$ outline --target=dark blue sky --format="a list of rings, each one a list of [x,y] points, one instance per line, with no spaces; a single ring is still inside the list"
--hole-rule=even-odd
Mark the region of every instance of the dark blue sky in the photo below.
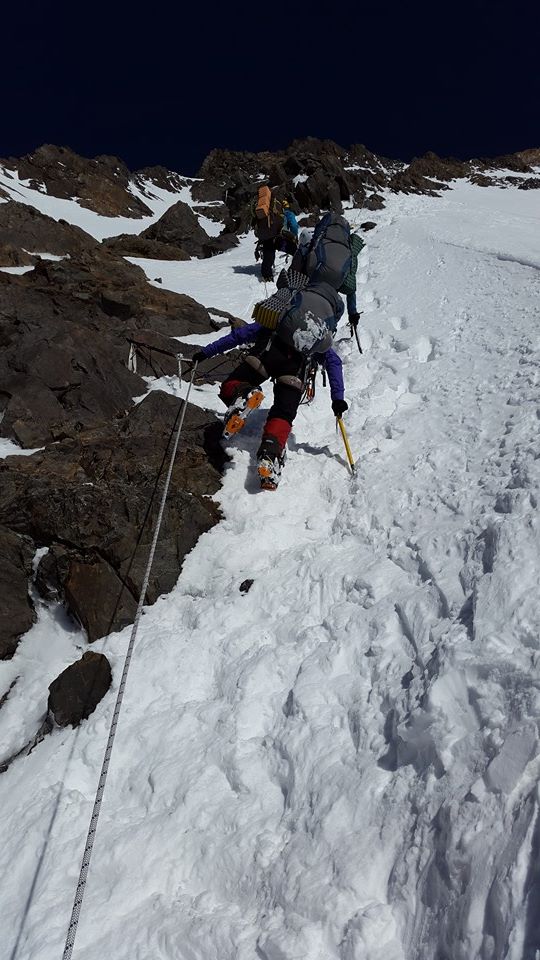
[[[494,155],[540,145],[539,12],[533,1],[471,0],[467,3],[403,2],[331,2],[315,15],[313,3],[232,3],[214,10],[209,4],[166,5],[159,0],[143,7],[116,2],[69,5],[62,0],[50,5],[30,0],[4,15],[3,64],[3,99],[0,129],[0,156],[19,156],[46,142],[67,146],[84,155],[117,154],[133,169],[158,163],[192,176],[213,146],[251,151],[284,149],[296,136],[329,137],[344,146],[361,142],[377,153],[406,160],[429,150],[462,158]]]

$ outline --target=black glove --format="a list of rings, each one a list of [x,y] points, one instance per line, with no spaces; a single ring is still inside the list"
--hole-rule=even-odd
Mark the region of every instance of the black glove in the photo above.
[[[205,360],[207,359],[207,357],[203,350],[199,350],[201,351],[198,351],[192,356],[191,361],[194,363],[200,363]]]
[[[348,405],[346,401],[341,399],[333,399],[332,402],[332,410],[337,419],[341,418],[342,414],[348,409]]]
[[[356,329],[358,325],[359,321],[360,315],[359,313],[351,313],[348,318],[351,325],[353,329]]]

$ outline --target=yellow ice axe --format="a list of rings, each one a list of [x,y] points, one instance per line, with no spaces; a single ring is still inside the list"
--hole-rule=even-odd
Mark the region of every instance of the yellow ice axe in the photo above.
[[[355,472],[355,465],[350,447],[342,417],[337,417],[337,422],[339,425],[346,451],[348,461],[351,469],[351,473],[354,474]]]

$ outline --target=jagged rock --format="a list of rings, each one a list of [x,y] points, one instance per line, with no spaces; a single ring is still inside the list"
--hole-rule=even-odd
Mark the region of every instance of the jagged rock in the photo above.
[[[348,152],[346,148],[342,147],[335,142],[329,139],[321,139],[312,137],[294,139],[287,150],[288,155],[295,154],[300,156],[306,153],[322,158],[326,161],[331,157],[342,159],[346,157]]]
[[[473,173],[469,178],[470,182],[476,185],[481,187],[485,187],[495,185],[495,180],[483,174],[477,173]]]
[[[8,529],[4,526],[0,526],[0,659],[6,659],[12,656],[22,635],[32,626],[36,619],[34,609],[28,593],[28,580],[32,572],[32,561],[34,553],[31,542],[26,538]]]
[[[109,662],[103,654],[87,651],[80,660],[67,667],[49,686],[48,709],[59,726],[78,726],[81,721],[89,717],[110,688],[112,681],[112,674]]]
[[[9,169],[16,169],[21,179],[29,180],[31,186],[38,187],[44,184],[49,195],[65,199],[77,198],[80,205],[106,216],[144,217],[153,212],[129,190],[131,174],[126,165],[116,157],[102,156],[91,159],[81,157],[68,148],[46,144],[20,159],[10,158],[1,162]]]
[[[36,586],[41,595],[49,601],[64,602],[72,615],[86,631],[90,643],[102,637],[122,629],[134,620],[138,601],[126,588],[114,569],[95,550],[84,554],[59,544],[53,544],[39,562],[36,578]]]
[[[63,593],[68,608],[85,630],[90,642],[122,629],[134,621],[138,600],[129,591],[109,563],[93,552],[84,557],[71,550],[68,555],[68,564],[65,578],[62,583]]]
[[[6,244],[31,254],[47,253],[62,256],[75,254],[89,247],[97,247],[97,242],[89,235],[79,228],[47,216],[30,206],[10,200],[9,202],[0,204],[0,245]],[[31,259],[24,262],[36,262]]]
[[[153,391],[124,418],[100,430],[83,432],[74,439],[66,439],[31,457],[9,458],[0,462],[0,521],[17,533],[25,533],[40,545],[70,544],[61,550],[56,546],[36,582],[46,596],[58,596],[94,638],[111,618],[110,602],[121,580],[128,592],[124,595],[138,600],[160,501],[156,495],[148,516],[147,512],[167,444],[181,403],[169,394]],[[219,443],[221,425],[211,414],[189,405],[187,411],[147,593],[150,604],[175,585],[184,558],[202,534],[220,518],[218,507],[210,497],[219,487],[221,469],[226,459]],[[119,613],[122,623],[134,612],[129,602]],[[102,601],[107,607],[99,620],[99,605]],[[100,601],[92,599],[95,592]]]
[[[360,228],[365,231],[369,231],[375,228],[378,225],[374,222],[368,221],[366,221],[360,224]]]
[[[196,216],[188,204],[179,201],[168,209],[163,216],[144,231],[141,236],[146,239],[155,240],[165,244],[171,244],[185,251],[190,256],[201,256],[204,246],[210,244],[211,239],[200,225]]]
[[[30,273],[20,277],[0,273],[0,411],[3,415],[0,432],[27,447],[35,447],[85,429],[94,428],[124,414],[146,385],[127,369],[128,337],[140,328],[181,336],[193,332],[211,332],[209,313],[191,298],[161,290],[149,284],[142,270],[98,248],[78,257],[54,263],[42,262]]]
[[[116,236],[102,240],[103,245],[119,256],[165,260],[173,260],[184,261],[190,259],[190,254],[176,245],[127,234]]]
[[[232,185],[232,183],[221,184],[209,178],[203,180],[195,181],[192,186],[191,194],[194,201],[208,202],[215,201],[224,201],[227,191],[227,187]]]
[[[237,237],[230,232],[225,231],[218,237],[210,237],[200,225],[197,217],[189,205],[179,201],[167,210],[160,219],[149,227],[141,234],[141,238],[157,241],[163,244],[171,244],[175,247],[183,250],[190,256],[205,258],[228,249],[238,243]]]
[[[384,198],[377,194],[373,194],[365,199],[363,205],[364,209],[375,210],[381,209],[385,207]]]
[[[508,169],[516,172],[525,173],[531,172],[530,160],[527,156],[534,155],[535,151],[523,151],[515,154],[498,156],[494,158],[481,158],[480,162],[486,171],[495,169],[498,170]]]
[[[224,222],[229,216],[228,207],[223,203],[219,204],[213,205],[205,205],[201,204],[193,207],[195,213],[206,217],[218,223]]]
[[[151,187],[148,186],[148,181],[158,187],[173,192],[177,192],[189,184],[189,180],[176,173],[160,165],[146,167],[138,171],[134,175],[134,179],[141,191],[145,195],[151,194]]]
[[[540,189],[540,178],[529,178],[524,180],[519,184],[518,189],[525,190]]]
[[[332,210],[337,213],[342,213],[341,194],[340,188],[335,179],[331,179],[322,169],[317,169],[306,181],[298,183],[295,188],[295,197],[301,209],[311,209],[315,207]]]
[[[413,159],[408,167],[398,172],[390,179],[389,186],[394,192],[419,193],[435,196],[442,190],[448,189],[446,181],[468,176],[470,172],[470,164],[451,158],[441,158],[432,152],[428,152],[424,156]]]
[[[14,267],[32,265],[36,263],[36,258],[17,246],[0,242],[0,267]],[[1,212],[3,205],[0,205]]]
[[[47,551],[41,558],[37,567],[35,578],[35,586],[41,597],[49,602],[60,602],[63,594],[63,584],[67,576],[69,561],[69,554],[68,549],[60,544],[53,543]]]

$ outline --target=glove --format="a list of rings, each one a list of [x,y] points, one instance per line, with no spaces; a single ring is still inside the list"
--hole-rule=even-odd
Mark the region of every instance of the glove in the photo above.
[[[357,328],[359,322],[360,314],[356,313],[351,313],[348,319],[353,329]]]
[[[204,351],[200,350],[201,351],[198,351],[192,356],[191,361],[194,363],[199,363],[207,359],[207,357]]]
[[[341,399],[333,399],[332,402],[332,409],[335,416],[339,419],[343,413],[348,409],[348,405],[346,401]]]

